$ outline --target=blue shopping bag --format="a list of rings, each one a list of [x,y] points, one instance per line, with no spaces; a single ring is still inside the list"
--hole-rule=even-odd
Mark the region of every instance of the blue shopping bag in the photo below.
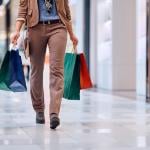
[[[11,48],[11,50],[6,52],[6,54],[1,67],[0,72],[0,90],[3,90],[17,92],[22,92],[27,91],[27,89],[24,74],[22,65],[21,56],[20,57],[18,49],[14,48]]]

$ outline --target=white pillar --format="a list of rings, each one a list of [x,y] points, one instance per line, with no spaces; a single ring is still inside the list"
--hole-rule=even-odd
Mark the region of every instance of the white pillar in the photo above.
[[[90,37],[90,73],[93,84],[96,85],[98,72],[97,71],[97,66],[98,68],[97,61],[97,18],[98,20],[97,16],[98,18],[97,13],[97,8],[96,10],[97,6],[98,0],[91,0],[91,17],[90,32],[91,30]]]
[[[112,7],[112,90],[135,90],[136,88],[136,0],[113,0]]]

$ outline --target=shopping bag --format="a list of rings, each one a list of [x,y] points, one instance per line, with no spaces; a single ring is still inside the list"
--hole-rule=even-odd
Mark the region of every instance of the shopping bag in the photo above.
[[[0,0],[0,5],[4,4],[3,3],[3,0]]]
[[[66,53],[65,57],[64,66],[64,93],[63,97],[66,99],[71,100],[80,100],[80,59],[79,55],[71,53]]]
[[[10,91],[10,90],[6,82],[7,81],[8,81],[9,76],[8,72],[9,64],[10,53],[11,52],[7,51],[2,63],[0,71],[0,90]]]
[[[85,57],[83,53],[79,54],[80,56],[80,89],[85,89],[92,88],[92,84],[88,70],[88,67],[87,66]]]
[[[27,89],[24,75],[23,70],[21,58],[17,49],[11,49],[9,52],[8,50],[6,54],[0,70],[0,90],[3,90],[17,92],[22,92],[27,91]]]

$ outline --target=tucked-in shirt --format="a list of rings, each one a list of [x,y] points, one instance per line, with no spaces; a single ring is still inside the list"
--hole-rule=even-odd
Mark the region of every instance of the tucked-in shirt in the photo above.
[[[40,19],[38,20],[43,21],[55,20],[59,19],[59,16],[57,11],[56,4],[55,0],[53,0],[52,7],[50,11],[51,12],[48,12],[46,7],[45,4],[45,0],[38,0],[39,9],[39,13],[40,17],[39,15]]]

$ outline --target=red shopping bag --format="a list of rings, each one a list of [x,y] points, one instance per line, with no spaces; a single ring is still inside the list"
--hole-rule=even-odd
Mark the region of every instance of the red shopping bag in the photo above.
[[[85,57],[83,53],[81,53],[80,56],[80,89],[85,89],[92,88],[93,87],[89,73],[88,68],[87,66]]]

